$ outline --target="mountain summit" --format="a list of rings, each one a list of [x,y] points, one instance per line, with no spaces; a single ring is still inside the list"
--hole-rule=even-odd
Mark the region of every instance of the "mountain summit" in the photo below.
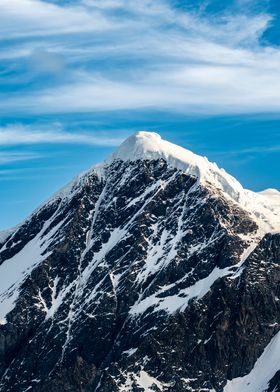
[[[134,134],[124,141],[118,149],[105,161],[104,165],[109,165],[115,160],[127,161],[146,160],[154,160],[163,159],[170,166],[182,171],[187,174],[197,177],[200,183],[205,185],[210,184],[216,188],[223,191],[226,196],[239,203],[241,207],[246,209],[257,217],[260,217],[263,221],[263,229],[269,231],[273,230],[280,231],[280,193],[276,190],[271,189],[264,191],[259,194],[244,189],[240,183],[223,169],[218,168],[216,164],[208,161],[206,157],[199,156],[188,150],[164,140],[158,133],[141,131]],[[272,196],[274,196],[274,204],[272,201]]]
[[[82,174],[47,201],[19,226],[0,235],[0,392],[62,392],[133,392],[160,391],[249,392],[280,391],[280,307],[279,303],[280,227],[279,191],[273,190],[255,193],[243,188],[239,182],[205,158],[163,140],[156,133],[140,132],[131,136],[103,163]]]
[[[239,199],[239,193],[242,192],[242,186],[238,183],[239,182],[223,170],[218,168],[216,164],[209,162],[207,158],[195,154],[190,151],[166,141],[161,138],[159,134],[150,132],[137,132],[124,141],[117,151],[107,160],[105,162],[107,165],[111,163],[115,160],[127,161],[146,160],[154,160],[163,159],[170,166],[183,171],[187,174],[195,176],[202,182],[209,182],[218,188],[223,190],[234,198]]]

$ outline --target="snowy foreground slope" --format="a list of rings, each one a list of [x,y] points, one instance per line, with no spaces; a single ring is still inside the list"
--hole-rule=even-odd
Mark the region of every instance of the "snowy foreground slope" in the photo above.
[[[108,160],[81,175],[34,212],[24,223],[0,235],[0,392],[44,391],[133,392],[160,391],[249,392],[280,391],[280,193],[275,190],[268,190],[257,194],[244,189],[235,179],[206,159],[162,140],[158,134],[141,132],[128,138]]]

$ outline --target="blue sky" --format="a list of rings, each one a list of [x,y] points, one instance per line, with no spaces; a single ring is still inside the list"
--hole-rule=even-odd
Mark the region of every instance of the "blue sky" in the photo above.
[[[230,0],[226,1],[202,0],[71,0],[67,1],[19,0],[0,0],[0,229],[4,229],[21,221],[39,204],[81,171],[102,160],[126,137],[137,130],[157,131],[165,138],[210,158],[238,178],[245,187],[255,190],[280,187],[279,165],[280,151],[280,9],[276,0]]]

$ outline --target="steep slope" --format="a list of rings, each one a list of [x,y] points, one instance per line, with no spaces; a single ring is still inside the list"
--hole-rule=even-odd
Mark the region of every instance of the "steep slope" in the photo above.
[[[263,391],[268,388],[277,391],[280,387],[277,347],[279,339],[279,281],[280,243],[278,202],[268,203],[268,196],[244,190],[236,180],[207,160],[162,140],[155,134],[141,132],[131,137],[104,163],[81,175],[37,210],[24,223],[0,238],[0,311],[1,315],[0,336],[0,390],[5,392],[84,391],[98,392],[141,391]],[[255,376],[260,366],[265,370],[263,376],[257,380]]]

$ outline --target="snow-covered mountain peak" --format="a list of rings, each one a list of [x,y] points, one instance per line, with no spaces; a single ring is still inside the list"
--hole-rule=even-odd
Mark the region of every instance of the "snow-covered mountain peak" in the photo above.
[[[126,139],[118,148],[113,155],[113,159],[129,159],[133,160],[137,159],[141,159],[147,154],[154,152],[156,153],[163,150],[163,144],[166,143],[161,137],[158,133],[152,132],[140,131],[133,134]]]
[[[95,167],[95,169],[101,177],[104,173],[104,168],[110,166],[114,160],[126,161],[147,160],[155,160],[162,159],[166,161],[170,166],[181,170],[187,174],[192,175],[198,178],[200,183],[204,185],[209,184],[222,191],[224,195],[236,202],[243,208],[252,213],[254,217],[258,220],[264,231],[280,231],[280,198],[278,190],[268,190],[261,193],[257,193],[244,189],[240,183],[223,169],[218,167],[216,163],[209,162],[207,158],[196,154],[184,148],[163,140],[159,134],[152,132],[141,131],[134,134],[127,138],[113,154],[102,164]]]
[[[133,134],[124,141],[119,147],[105,162],[106,164],[110,164],[115,160],[132,161],[144,159],[148,159],[153,160],[162,158],[168,162],[185,171],[190,165],[195,166],[209,164],[208,159],[197,155],[188,150],[162,139],[160,135],[154,132],[139,131]]]
[[[272,188],[259,192],[259,195],[265,199],[270,206],[279,212],[280,210],[280,192],[276,189],[270,189]],[[280,219],[279,220],[280,222]]]
[[[258,193],[261,194],[264,196],[279,197],[280,197],[280,193],[277,189],[271,188],[269,188],[264,190]]]
[[[190,391],[221,392],[275,391],[280,385],[279,277],[280,235],[265,234],[280,224],[279,192],[272,190],[256,193],[244,189],[235,179],[206,159],[162,140],[159,135],[142,132],[131,136],[108,160],[77,177],[45,203],[17,228],[0,233],[0,384],[0,392],[86,391],[99,392],[149,391],[174,392]]]
[[[115,152],[102,163],[81,174],[51,197],[50,199],[35,210],[35,213],[47,204],[52,204],[55,200],[59,199],[65,202],[73,197],[87,182],[88,176],[94,173],[101,179],[106,180],[107,174],[111,164],[115,161],[134,162],[138,160],[156,160],[163,159],[169,166],[182,171],[187,174],[198,178],[200,184],[204,186],[211,186],[221,191],[224,196],[237,203],[242,208],[248,211],[251,215],[258,223],[262,232],[276,232],[280,231],[280,192],[274,189],[270,189],[257,193],[244,189],[240,183],[223,169],[218,167],[216,163],[209,162],[207,158],[196,154],[184,148],[169,142],[162,139],[160,135],[154,132],[141,131],[133,134],[124,141]],[[3,242],[10,232],[5,231],[0,233],[0,242]]]
[[[239,201],[241,193],[243,189],[241,185],[237,180],[221,169],[214,163],[209,162],[207,158],[197,155],[190,151],[167,141],[163,140],[158,133],[141,131],[132,135],[123,142],[120,146],[105,162],[105,166],[110,165],[114,160],[133,161],[144,159],[151,160],[163,159],[171,166],[183,171],[200,179],[202,183],[208,182],[227,193],[234,200]]]

